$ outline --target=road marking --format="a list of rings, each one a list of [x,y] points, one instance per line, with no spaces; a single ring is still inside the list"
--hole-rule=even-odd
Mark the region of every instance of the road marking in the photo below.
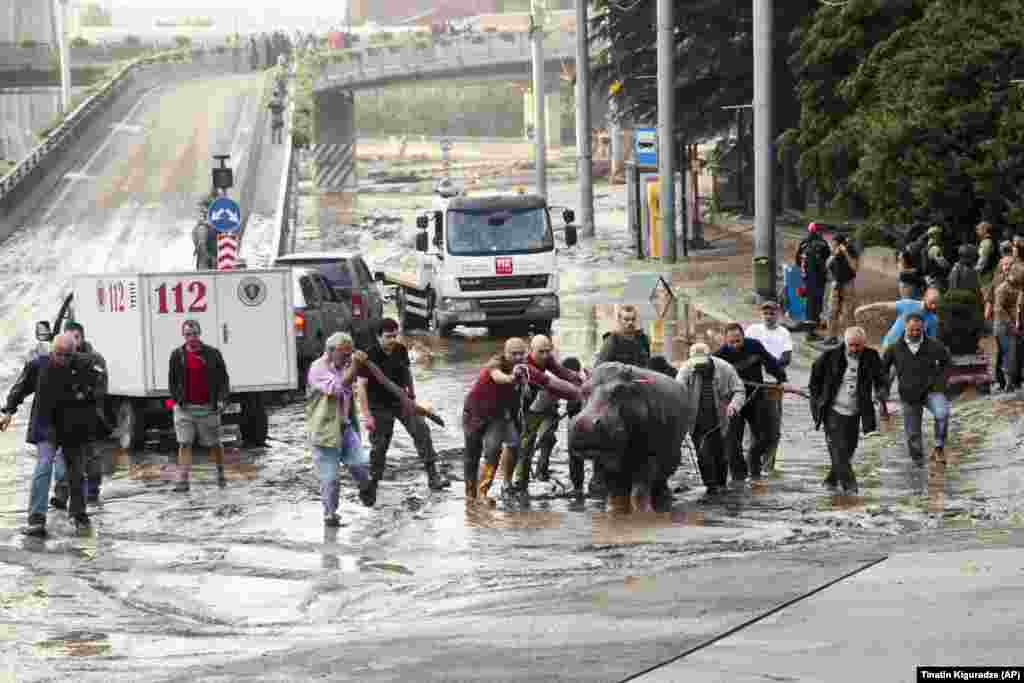
[[[99,148],[93,153],[76,175],[86,176],[90,168],[95,161],[107,148],[118,131],[119,127],[127,125],[138,109],[149,96],[163,89],[164,86],[157,86],[143,94],[130,110],[122,121],[115,125]],[[57,209],[64,206],[64,201],[75,185],[69,184],[63,190],[42,219],[42,223],[47,223]]]

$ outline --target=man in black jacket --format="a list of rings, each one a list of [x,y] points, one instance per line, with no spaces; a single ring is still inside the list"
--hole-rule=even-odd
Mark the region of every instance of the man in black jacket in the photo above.
[[[761,479],[762,461],[772,444],[776,442],[778,425],[774,418],[774,410],[769,406],[767,397],[758,385],[764,384],[764,370],[774,376],[780,384],[787,381],[787,374],[773,355],[757,339],[745,338],[742,326],[737,323],[731,323],[725,327],[725,342],[715,355],[733,366],[746,386],[747,399],[740,413],[730,421],[726,438],[729,466],[733,480],[742,482],[749,475],[754,479]],[[747,423],[752,431],[753,441],[746,461],[743,456],[743,440]]]
[[[872,398],[872,387],[879,399],[884,401],[888,393],[888,376],[877,351],[866,346],[866,335],[861,327],[850,327],[844,333],[844,345],[830,349],[817,358],[812,366],[809,389],[811,396],[811,407],[816,429],[824,425],[826,438],[831,458],[831,469],[824,482],[829,487],[841,486],[846,493],[856,493],[857,485],[851,462],[859,441],[859,428],[868,433],[877,430],[877,419]]]
[[[801,269],[807,296],[807,318],[814,326],[807,334],[808,339],[818,339],[817,330],[823,306],[827,277],[826,265],[831,253],[831,249],[820,233],[820,225],[811,222],[808,227],[809,235],[800,242],[796,255],[796,265]]]
[[[643,368],[648,368],[650,361],[650,341],[644,332],[637,327],[638,315],[636,307],[630,304],[624,304],[619,307],[617,314],[618,330],[604,334],[602,346],[595,361],[595,367],[606,362],[619,362]]]
[[[193,442],[198,439],[200,446],[209,448],[210,458],[217,466],[218,485],[222,487],[226,485],[223,463],[224,451],[220,438],[221,414],[226,406],[230,394],[229,379],[223,358],[219,350],[200,341],[201,328],[198,322],[190,319],[183,322],[181,331],[186,342],[171,353],[169,364],[169,388],[174,404],[174,424],[178,445],[178,481],[175,487],[176,492],[189,492]]]
[[[92,356],[75,352],[76,343],[71,334],[65,333],[56,338],[49,362],[40,371],[36,399],[39,415],[48,426],[47,440],[62,451],[69,490],[69,515],[79,530],[90,528],[90,520],[86,513],[83,480],[88,445],[96,438],[98,422],[96,402],[105,383],[105,370],[97,364]]]
[[[951,360],[948,349],[938,340],[925,336],[923,315],[912,312],[905,317],[906,329],[904,337],[887,348],[883,357],[883,370],[887,379],[891,368],[895,367],[899,383],[899,391],[904,419],[904,427],[909,453],[915,463],[922,464],[924,460],[922,429],[923,409],[927,408],[934,418],[935,428],[935,445],[932,457],[939,461],[944,461],[944,446],[951,410],[950,403],[945,395],[946,383],[945,374]]]

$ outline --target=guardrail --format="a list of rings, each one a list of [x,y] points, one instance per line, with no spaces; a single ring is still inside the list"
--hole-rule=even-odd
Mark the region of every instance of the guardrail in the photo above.
[[[60,124],[46,135],[45,139],[30,151],[19,163],[0,179],[0,204],[24,182],[28,179],[35,170],[52,155],[61,152],[66,145],[78,139],[76,132],[91,119],[93,115],[103,108],[129,83],[134,72],[138,69],[166,62],[170,58],[187,55],[192,59],[206,55],[209,51],[200,49],[180,50],[139,58],[126,65],[109,81],[100,89],[76,107],[70,114],[66,115]]]
[[[285,167],[279,188],[278,201],[275,213],[275,237],[271,255],[271,259],[281,256],[288,240],[294,243],[294,224],[293,197],[296,186],[292,129],[295,105],[294,101],[289,103],[285,127],[286,133],[284,137],[285,151]],[[267,263],[268,268],[273,263]]]
[[[345,51],[347,61],[337,62],[328,53],[323,56],[327,61],[314,84],[314,91],[338,88],[353,88],[373,81],[405,75],[412,79],[421,78],[432,73],[529,61],[531,57],[531,43],[528,33],[488,34],[471,38],[463,38],[446,44],[437,42],[424,47],[415,45],[372,47]],[[544,39],[545,60],[575,60],[575,32],[553,34]]]

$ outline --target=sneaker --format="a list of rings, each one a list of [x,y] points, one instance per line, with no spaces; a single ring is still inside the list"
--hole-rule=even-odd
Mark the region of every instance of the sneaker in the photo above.
[[[65,510],[67,509],[67,500],[55,496],[50,499],[50,505],[56,509]]]
[[[340,519],[337,514],[333,514],[333,513],[324,517],[324,526],[334,528],[340,527]]]
[[[20,531],[23,535],[31,537],[43,538],[47,536],[45,521],[41,522],[32,520]]]

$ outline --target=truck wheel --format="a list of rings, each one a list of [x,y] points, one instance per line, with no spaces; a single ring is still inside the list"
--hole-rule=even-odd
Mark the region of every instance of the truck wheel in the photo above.
[[[142,403],[131,399],[124,399],[119,402],[117,410],[117,439],[121,448],[129,451],[142,450],[145,444],[145,415]]]
[[[247,445],[260,446],[265,444],[268,433],[268,418],[262,393],[249,393],[242,396],[241,403],[241,414],[239,420],[239,425],[243,443]]]

